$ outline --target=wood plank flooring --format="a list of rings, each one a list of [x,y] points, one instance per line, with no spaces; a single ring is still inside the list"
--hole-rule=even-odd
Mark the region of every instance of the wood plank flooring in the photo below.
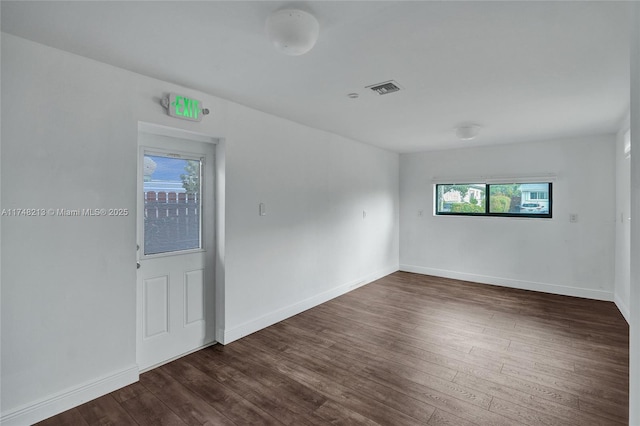
[[[355,425],[493,425],[626,425],[628,421],[628,325],[613,303],[517,290],[407,273],[398,272],[226,346],[217,345],[182,358],[141,375],[141,381],[40,423],[44,425]]]

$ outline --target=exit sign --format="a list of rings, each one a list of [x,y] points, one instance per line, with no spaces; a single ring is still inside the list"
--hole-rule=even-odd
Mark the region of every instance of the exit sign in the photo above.
[[[202,119],[203,111],[201,101],[170,92],[168,106],[168,113],[170,116],[187,120],[200,122]]]

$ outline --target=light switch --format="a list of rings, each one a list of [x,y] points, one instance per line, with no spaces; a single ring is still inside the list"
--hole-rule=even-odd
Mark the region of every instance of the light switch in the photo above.
[[[265,203],[260,203],[259,206],[259,215],[262,216],[266,216],[266,207]]]

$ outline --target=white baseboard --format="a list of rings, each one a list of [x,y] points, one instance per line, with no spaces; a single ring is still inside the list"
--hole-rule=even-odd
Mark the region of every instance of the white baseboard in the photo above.
[[[139,373],[137,365],[70,389],[18,408],[3,413],[0,417],[0,424],[4,426],[21,426],[33,424],[92,400],[128,385],[138,381],[139,379]]]
[[[623,302],[619,295],[614,293],[614,301],[620,312],[623,316],[627,322],[629,325],[630,323],[630,310],[627,304]]]
[[[295,315],[365,285],[385,276],[397,271],[399,267],[393,266],[376,272],[362,278],[344,284],[278,310],[246,322],[230,329],[222,330],[218,331],[218,341],[223,344],[227,344]]]
[[[607,301],[613,301],[613,293],[601,290],[595,290],[554,284],[511,279],[474,274],[412,265],[400,264],[400,270],[402,271],[428,275],[494,285],[526,290],[536,291],[562,295],[586,298]]]

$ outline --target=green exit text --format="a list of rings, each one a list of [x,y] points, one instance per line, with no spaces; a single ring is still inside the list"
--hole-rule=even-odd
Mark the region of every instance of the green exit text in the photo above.
[[[199,115],[200,111],[199,101],[185,97],[181,96],[176,96],[174,101],[170,104],[174,109],[175,115],[179,117],[183,117],[197,120]]]

